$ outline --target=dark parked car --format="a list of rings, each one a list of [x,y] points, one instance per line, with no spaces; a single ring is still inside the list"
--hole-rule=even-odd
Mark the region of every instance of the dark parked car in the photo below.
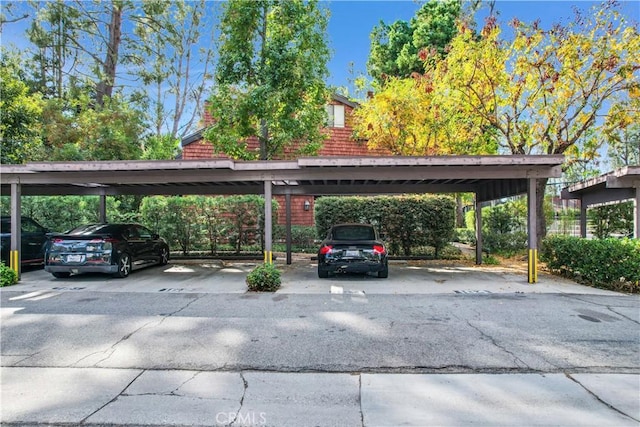
[[[332,227],[323,241],[318,252],[318,277],[327,278],[330,273],[345,273],[349,272],[360,273],[376,272],[379,278],[388,278],[388,255],[385,245],[380,239],[376,230],[372,225],[364,224],[339,224]]]
[[[101,224],[82,225],[63,234],[51,234],[47,245],[45,257],[45,270],[58,278],[68,277],[73,273],[93,272],[108,273],[121,278],[127,277],[132,270],[155,264],[166,265],[169,259],[169,247],[165,240],[145,227],[137,224]]]
[[[29,217],[21,217],[21,248],[20,253],[22,265],[31,265],[42,264],[44,260],[44,247],[47,240],[47,235],[48,230]],[[9,265],[9,261],[11,246],[11,216],[2,216],[0,225],[1,237],[1,260],[7,265]]]

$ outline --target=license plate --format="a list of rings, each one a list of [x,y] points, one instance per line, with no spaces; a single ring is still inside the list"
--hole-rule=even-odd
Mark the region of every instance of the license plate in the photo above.
[[[346,257],[358,257],[360,256],[360,252],[357,250],[347,250],[345,254]]]
[[[84,255],[75,254],[73,255],[67,255],[66,260],[69,263],[79,263],[84,261]]]

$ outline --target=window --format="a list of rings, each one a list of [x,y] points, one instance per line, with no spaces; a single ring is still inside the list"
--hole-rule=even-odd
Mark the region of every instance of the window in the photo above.
[[[325,109],[327,116],[327,127],[337,127],[341,128],[345,127],[345,114],[344,105],[326,105]]]

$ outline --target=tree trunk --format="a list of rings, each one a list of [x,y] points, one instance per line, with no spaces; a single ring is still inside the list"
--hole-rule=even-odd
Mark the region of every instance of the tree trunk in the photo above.
[[[545,192],[548,180],[548,178],[540,178],[536,180],[536,206],[537,216],[536,220],[537,228],[537,247],[540,248],[541,247],[542,239],[546,236],[547,230],[546,218],[545,213],[544,206]]]
[[[96,101],[98,106],[104,106],[104,98],[112,96],[116,73],[116,68],[118,60],[118,53],[122,35],[121,31],[122,19],[122,9],[119,3],[114,1],[112,4],[111,21],[109,27],[109,38],[106,57],[103,66],[103,75],[101,80],[98,84],[96,90]]]
[[[260,146],[260,160],[268,160],[267,146],[268,140],[268,129],[267,124],[265,119],[261,119],[260,126],[260,136],[259,140]]]

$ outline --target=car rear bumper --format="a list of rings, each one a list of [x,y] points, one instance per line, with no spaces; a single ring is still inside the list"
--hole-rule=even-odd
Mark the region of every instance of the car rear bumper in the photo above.
[[[334,260],[327,262],[320,262],[318,267],[330,273],[359,273],[378,272],[383,271],[386,267],[386,262],[382,261],[372,261],[350,260]]]
[[[91,272],[96,273],[114,273],[118,272],[118,265],[100,264],[96,265],[74,265],[76,266],[68,265],[45,265],[44,270],[50,273],[58,272],[65,273],[87,273]]]

